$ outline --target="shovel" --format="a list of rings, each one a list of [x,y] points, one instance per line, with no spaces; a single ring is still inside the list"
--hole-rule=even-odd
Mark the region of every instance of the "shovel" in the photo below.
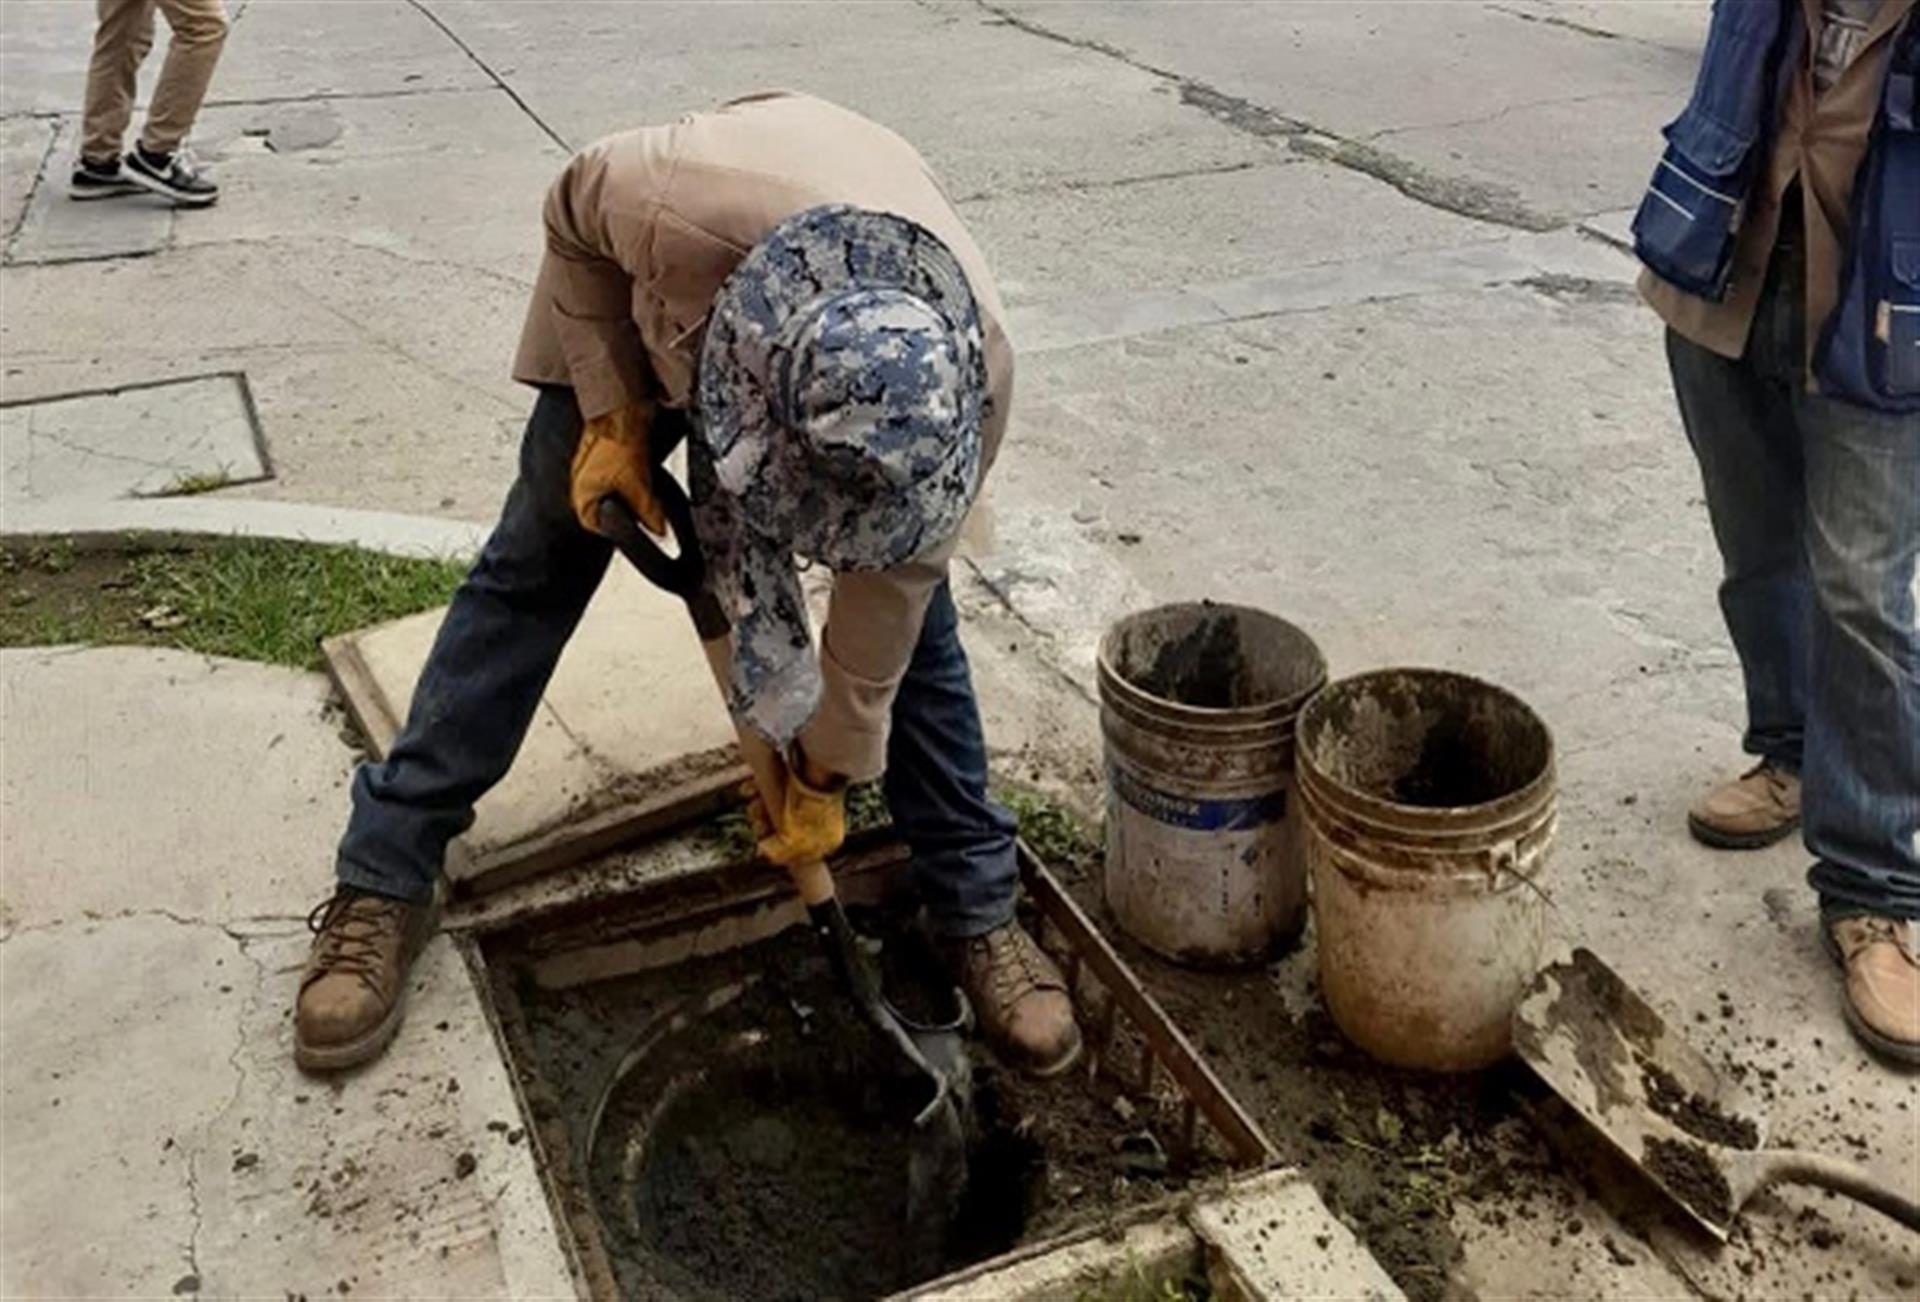
[[[1920,1229],[1920,1205],[1863,1167],[1841,1159],[1797,1150],[1762,1147],[1764,1118],[1749,1100],[1592,952],[1578,948],[1570,961],[1542,970],[1513,1016],[1514,1051],[1566,1102],[1689,1217],[1720,1241],[1726,1241],[1735,1215],[1757,1192],[1780,1183],[1806,1184],[1833,1190],[1880,1210],[1912,1229]]]
[[[961,1109],[967,1105],[972,1075],[963,1040],[971,1017],[963,994],[953,990],[954,1017],[940,1023],[919,1022],[901,1013],[884,995],[876,963],[845,915],[826,862],[818,861],[791,868],[790,876],[838,976],[866,1020],[924,1082],[929,1094],[913,1119],[917,1130],[933,1132],[938,1138],[923,1149],[931,1163],[944,1167],[963,1144]],[[624,501],[610,495],[599,502],[596,514],[602,531],[650,582],[685,601],[725,703],[729,694],[731,632],[727,617],[705,583],[704,559],[697,544],[690,503],[683,489],[661,463],[673,447],[656,448],[652,487],[669,523],[676,551],[670,555],[643,529]],[[787,779],[785,762],[774,748],[749,728],[737,725],[739,747],[765,808],[779,810]]]

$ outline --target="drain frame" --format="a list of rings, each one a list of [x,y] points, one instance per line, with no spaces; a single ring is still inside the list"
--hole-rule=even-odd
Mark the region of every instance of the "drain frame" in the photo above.
[[[805,914],[784,878],[755,861],[734,861],[678,872],[611,890],[603,886],[534,896],[517,907],[478,907],[448,917],[508,1073],[542,1185],[580,1295],[611,1302],[622,1296],[571,1129],[545,1083],[515,982],[525,977],[546,988],[567,988],[676,965],[751,945],[804,922]],[[1178,1119],[1169,1148],[1183,1158],[1203,1143],[1203,1122],[1236,1174],[1271,1168],[1280,1160],[1275,1146],[1040,858],[1022,842],[1018,847],[1024,921],[1062,969],[1090,1042],[1080,1075],[1124,1095],[1150,1100],[1163,1085],[1179,1098]],[[857,839],[834,865],[836,884],[848,904],[876,904],[908,889],[908,854],[887,828]],[[989,1264],[982,1261],[940,1278],[958,1278]],[[914,1287],[915,1295],[938,1290],[938,1278]],[[990,1261],[1020,1256],[1034,1245],[1025,1245]]]

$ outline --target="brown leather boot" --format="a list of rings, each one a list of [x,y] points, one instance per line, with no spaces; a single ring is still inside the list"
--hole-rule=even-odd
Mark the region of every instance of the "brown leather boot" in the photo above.
[[[1830,919],[1823,922],[1826,944],[1845,972],[1845,1014],[1852,1031],[1871,1049],[1901,1064],[1920,1066],[1920,953],[1916,952],[1916,926],[1910,921],[1864,914]]]
[[[955,981],[968,997],[986,1039],[999,1056],[1031,1075],[1045,1078],[1067,1070],[1077,1059],[1083,1045],[1064,978],[1054,962],[1023,929],[1012,921],[986,934],[968,938],[940,940],[939,947]]]
[[[361,1064],[377,1056],[393,1038],[402,1020],[411,964],[433,931],[438,911],[433,904],[414,904],[345,887],[315,909],[308,919],[315,936],[301,980],[296,1004],[294,1057],[298,1066],[309,1071],[334,1071]]]
[[[1801,784],[1799,776],[1766,760],[1743,775],[1713,789],[1692,807],[1688,817],[1690,832],[1705,845],[1723,849],[1757,849],[1776,843],[1792,833],[1800,824]]]

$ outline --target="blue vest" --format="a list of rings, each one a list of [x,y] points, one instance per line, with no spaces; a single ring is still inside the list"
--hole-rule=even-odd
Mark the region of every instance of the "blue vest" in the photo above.
[[[1708,38],[1692,99],[1665,131],[1666,147],[1633,224],[1636,254],[1654,273],[1685,292],[1716,301],[1725,295],[1741,212],[1771,153],[1771,132],[1807,38],[1798,0],[1715,0]],[[1848,251],[1837,308],[1824,326],[1814,356],[1814,373],[1823,393],[1881,411],[1920,413],[1920,122],[1916,121],[1916,82],[1920,80],[1920,25],[1910,16],[1898,34],[1869,147],[1856,179]]]

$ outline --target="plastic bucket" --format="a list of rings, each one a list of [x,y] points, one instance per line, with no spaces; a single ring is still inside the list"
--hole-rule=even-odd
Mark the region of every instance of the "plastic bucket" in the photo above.
[[[1294,724],[1301,706],[1326,680],[1325,660],[1308,635],[1276,616],[1245,607],[1196,602],[1160,607],[1128,617],[1109,629],[1100,649],[1098,670],[1108,798],[1105,898],[1115,921],[1136,940],[1168,958],[1203,965],[1245,965],[1260,961],[1296,937],[1304,920],[1306,869],[1304,836],[1293,793]]]
[[[1556,820],[1553,742],[1545,723],[1515,695],[1476,679],[1442,671],[1401,669],[1356,676],[1327,687],[1301,714],[1298,727],[1300,784],[1305,808],[1321,985],[1331,1016],[1346,1035],[1373,1056],[1394,1065],[1441,1070],[1470,1070],[1492,1064],[1510,1051],[1510,1015],[1540,965],[1547,903],[1536,881],[1544,867]]]

